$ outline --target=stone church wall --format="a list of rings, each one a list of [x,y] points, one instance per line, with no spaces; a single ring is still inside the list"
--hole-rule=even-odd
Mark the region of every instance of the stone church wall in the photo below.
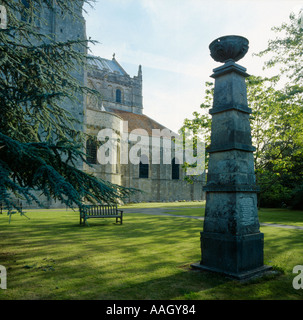
[[[109,128],[109,129],[113,130],[118,138],[121,134],[122,128],[122,124],[123,120],[118,116],[112,113],[107,112],[103,111],[93,110],[88,108],[86,112],[86,122],[87,124],[86,129],[86,133],[94,137],[98,137],[100,130]],[[112,183],[121,185],[121,171],[120,167],[118,153],[119,155],[120,142],[119,138],[115,142],[117,146],[116,153],[117,151],[117,157],[112,163],[104,164],[93,164],[90,166],[84,163],[84,170],[90,173],[92,173],[99,178],[103,179]]]
[[[149,160],[148,178],[140,178],[139,173],[140,171],[139,164],[134,164],[130,162],[127,164],[121,165],[121,177],[122,185],[129,187],[136,188],[144,192],[139,192],[129,198],[128,201],[133,202],[179,201],[183,200],[187,201],[200,200],[205,200],[205,195],[203,190],[203,186],[205,182],[205,173],[195,177],[195,182],[191,184],[184,180],[186,173],[182,168],[182,164],[179,165],[179,179],[172,179],[172,164],[165,164],[163,157],[163,147],[160,148],[160,164],[152,163],[152,153],[154,150],[152,147],[152,137],[149,140],[149,152],[148,156]],[[172,148],[171,153],[173,159],[174,151]],[[134,144],[129,144],[130,149]],[[162,139],[162,145],[163,143],[163,137]]]

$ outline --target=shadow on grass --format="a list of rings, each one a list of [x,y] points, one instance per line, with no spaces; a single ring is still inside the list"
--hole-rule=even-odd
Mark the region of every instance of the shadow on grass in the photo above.
[[[189,264],[200,261],[200,233],[203,227],[203,222],[187,218],[150,216],[134,214],[125,217],[123,225],[115,224],[113,219],[91,219],[88,226],[80,226],[77,214],[64,212],[59,214],[34,216],[31,220],[17,220],[9,225],[0,219],[2,230],[0,236],[1,246],[0,263],[8,267],[9,287],[17,292],[7,290],[8,299],[86,299],[113,299],[120,300],[129,299],[148,300],[165,299],[240,299],[251,297],[272,298],[280,284],[276,281],[267,281],[260,283],[267,289],[260,295],[259,284],[239,284],[223,276],[211,273],[191,270]],[[273,255],[281,254],[303,242],[301,230],[284,230],[279,233],[267,232],[274,228],[264,227],[265,237],[265,248]],[[285,284],[285,288],[292,290],[291,285]]]

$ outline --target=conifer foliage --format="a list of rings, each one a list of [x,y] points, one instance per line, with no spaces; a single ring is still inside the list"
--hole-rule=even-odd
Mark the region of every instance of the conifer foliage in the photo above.
[[[81,9],[84,2],[91,2],[79,0],[33,0],[29,1],[19,0],[1,0],[0,4],[6,8],[7,16],[7,27],[0,29],[0,203],[9,208],[10,213],[18,211],[22,214],[22,210],[12,199],[16,197],[39,204],[39,194],[62,202],[69,207],[82,207],[84,202],[93,202],[114,203],[135,191],[99,179],[82,171],[78,164],[86,161],[83,146],[86,138],[82,131],[77,131],[77,123],[72,114],[62,107],[63,102],[70,101],[75,101],[87,94],[98,94],[76,80],[73,75],[79,68],[84,66],[89,58],[86,53],[89,44],[94,42],[84,39],[61,42],[55,41],[53,37],[42,34],[38,25],[46,22],[40,18],[39,11],[43,7],[54,11],[54,6],[78,19],[75,13],[78,5]]]

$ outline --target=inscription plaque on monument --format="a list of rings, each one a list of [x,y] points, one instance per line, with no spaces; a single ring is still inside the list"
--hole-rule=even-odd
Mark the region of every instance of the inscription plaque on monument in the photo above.
[[[248,197],[250,198],[240,198],[239,202],[240,206],[241,219],[241,223],[244,225],[252,225],[254,222],[254,207],[255,205],[252,197]]]

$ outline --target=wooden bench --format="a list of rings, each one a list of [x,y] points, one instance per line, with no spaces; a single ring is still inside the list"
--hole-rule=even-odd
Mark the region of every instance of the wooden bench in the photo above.
[[[80,211],[80,225],[85,225],[87,219],[92,218],[116,218],[116,222],[117,224],[120,220],[120,224],[122,224],[123,218],[123,212],[122,210],[118,210],[117,205],[103,205],[99,204],[101,205],[90,205]]]

